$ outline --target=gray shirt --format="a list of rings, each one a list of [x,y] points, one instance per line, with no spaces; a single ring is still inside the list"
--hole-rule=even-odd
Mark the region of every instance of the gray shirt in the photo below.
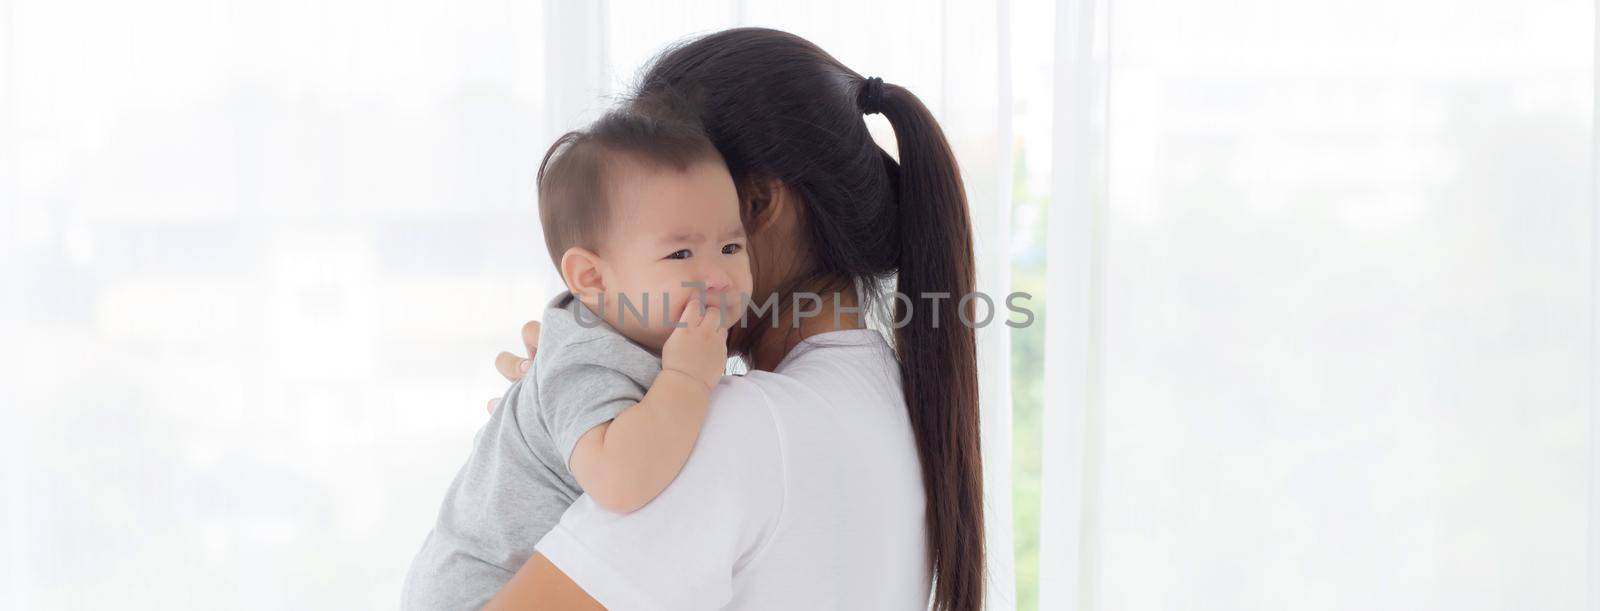
[[[528,374],[511,386],[484,428],[477,434],[471,454],[449,488],[434,527],[411,566],[403,588],[401,608],[408,610],[461,610],[482,608],[532,554],[536,545],[582,493],[566,462],[580,436],[641,400],[660,370],[660,359],[618,333],[567,292],[552,301],[542,319],[538,347]]]

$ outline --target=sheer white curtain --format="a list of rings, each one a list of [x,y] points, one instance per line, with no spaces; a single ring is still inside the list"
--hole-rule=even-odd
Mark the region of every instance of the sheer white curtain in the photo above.
[[[1041,609],[1584,609],[1594,573],[1587,534],[1591,531],[1594,238],[1594,7],[1588,2],[1176,2],[1168,0],[1064,0],[1058,4],[1055,190],[1051,213],[1050,310]]]
[[[3,106],[4,294],[4,490],[0,607],[11,609],[142,608],[393,608],[402,574],[483,416],[482,402],[505,385],[488,367],[494,351],[514,346],[516,322],[535,314],[548,264],[539,259],[530,188],[543,142],[542,8],[517,2],[226,2],[167,0],[137,3],[10,0],[0,3],[0,102]]]

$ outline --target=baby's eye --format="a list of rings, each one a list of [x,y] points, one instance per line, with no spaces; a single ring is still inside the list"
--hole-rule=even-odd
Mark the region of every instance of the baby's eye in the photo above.
[[[685,259],[690,258],[691,254],[689,249],[682,249],[668,255],[666,259]]]
[[[722,247],[722,254],[736,254],[742,250],[742,244],[730,243]]]

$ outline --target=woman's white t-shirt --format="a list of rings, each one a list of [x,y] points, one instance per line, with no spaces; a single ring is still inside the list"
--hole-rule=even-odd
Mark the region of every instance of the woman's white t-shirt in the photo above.
[[[925,536],[925,502],[918,460],[893,352],[877,331],[863,329],[821,333],[798,344],[775,370],[725,378],[713,392],[706,421],[688,461],[671,485],[644,508],[629,514],[611,514],[583,495],[536,548],[608,610],[805,609],[925,609],[930,585]]]

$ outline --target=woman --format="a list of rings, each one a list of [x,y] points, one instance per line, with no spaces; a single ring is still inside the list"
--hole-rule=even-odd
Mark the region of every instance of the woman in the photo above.
[[[909,609],[932,608],[965,611],[981,608],[984,583],[983,514],[974,336],[952,304],[974,289],[970,220],[959,172],[943,133],[923,104],[906,89],[864,78],[800,37],[767,29],[735,29],[709,35],[663,53],[642,78],[632,101],[647,110],[651,100],[678,99],[699,116],[739,187],[754,273],[753,318],[730,336],[730,347],[751,365],[752,373],[719,385],[694,453],[674,483],[648,506],[628,515],[609,514],[581,498],[488,608],[838,608]],[[898,163],[872,141],[862,117],[875,112],[888,118],[898,142]],[[863,323],[862,312],[892,314],[894,349]],[[502,354],[501,372],[517,376],[521,362]],[[883,296],[891,278],[898,277],[891,313]]]

